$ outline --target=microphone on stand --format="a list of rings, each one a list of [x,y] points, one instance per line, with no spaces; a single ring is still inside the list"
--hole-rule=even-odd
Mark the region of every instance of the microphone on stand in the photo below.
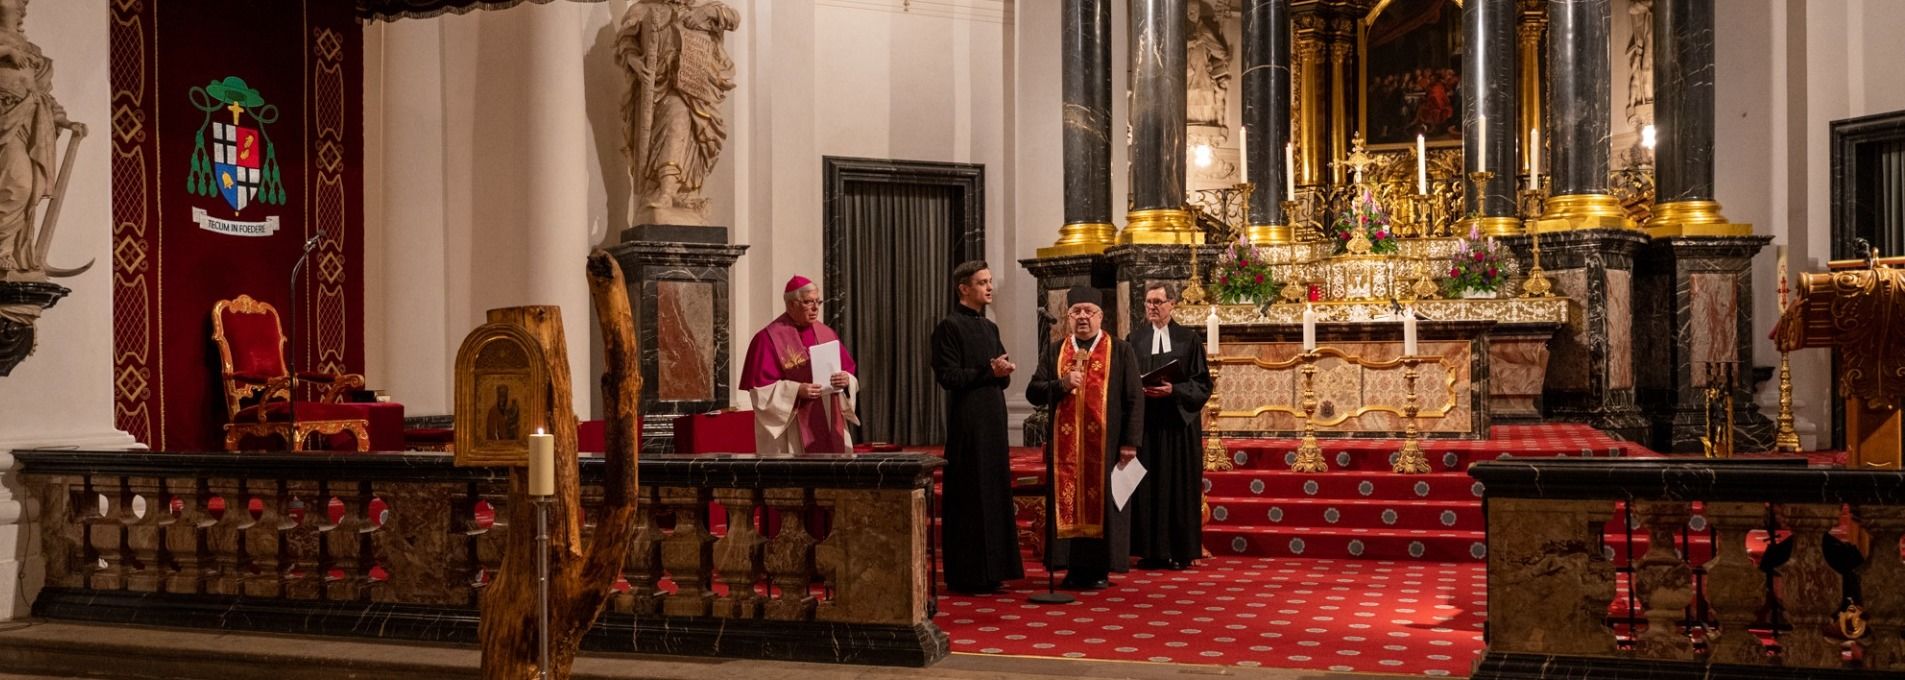
[[[329,236],[320,228],[303,243],[301,254],[291,270],[289,285],[290,290],[288,332],[287,338],[289,354],[288,366],[290,385],[287,404],[289,432],[287,438],[287,451],[296,452],[300,447],[302,438],[297,431],[296,403],[298,399],[298,390],[300,366],[297,321],[300,314],[297,295],[300,274],[311,254]]]

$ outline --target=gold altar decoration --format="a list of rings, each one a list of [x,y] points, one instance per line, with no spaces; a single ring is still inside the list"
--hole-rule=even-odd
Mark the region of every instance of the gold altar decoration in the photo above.
[[[1704,392],[1705,399],[1703,435],[1699,438],[1706,458],[1731,458],[1735,452],[1735,426],[1734,395],[1738,376],[1736,363],[1730,362],[1712,362],[1704,365],[1706,376]],[[1719,422],[1715,422],[1714,414],[1716,407],[1722,414]]]
[[[1774,450],[1782,452],[1798,452],[1801,448],[1801,442],[1795,427],[1795,420],[1792,408],[1792,387],[1789,351],[1781,350],[1778,374],[1779,404]],[[1778,272],[1778,303],[1782,316],[1790,307],[1790,287],[1788,275],[1786,253],[1783,248],[1779,251]]]
[[[1392,472],[1399,474],[1424,474],[1432,471],[1420,446],[1420,434],[1417,422],[1419,413],[1418,396],[1416,385],[1418,377],[1416,368],[1422,357],[1412,356],[1404,356],[1399,360],[1403,363],[1406,392],[1403,414],[1406,419],[1406,426],[1404,442],[1392,466]]]
[[[1518,212],[1524,221],[1525,229],[1531,240],[1531,267],[1522,285],[1523,295],[1527,297],[1546,297],[1552,292],[1552,283],[1547,277],[1540,263],[1539,231],[1536,227],[1536,221],[1543,213],[1546,194],[1542,187],[1524,188],[1518,192]]]
[[[1406,381],[1415,364],[1419,364],[1423,357],[1400,357],[1388,360],[1372,359],[1349,353],[1335,347],[1320,346],[1313,350],[1299,353],[1287,360],[1276,361],[1247,357],[1213,357],[1211,366],[1214,370],[1221,364],[1256,367],[1261,370],[1298,369],[1303,376],[1302,402],[1314,402],[1313,376],[1316,370],[1315,363],[1326,356],[1333,357],[1360,368],[1386,370],[1405,368],[1404,375]],[[1367,414],[1380,412],[1410,418],[1407,404],[1370,404],[1342,411],[1319,420],[1314,417],[1315,403],[1305,406],[1263,404],[1240,410],[1222,410],[1213,417],[1238,418],[1253,418],[1268,413],[1281,413],[1304,418],[1306,432],[1313,433],[1312,425],[1333,427]],[[1417,414],[1429,417],[1445,417],[1458,406],[1457,373],[1438,357],[1435,363],[1444,368],[1444,380],[1440,391],[1445,399],[1443,407],[1427,411],[1417,410]],[[1413,382],[1409,392],[1414,393]]]
[[[1256,188],[1255,183],[1237,183],[1230,186],[1192,191],[1188,205],[1205,236],[1204,243],[1224,243],[1236,240],[1240,235],[1253,244],[1267,242],[1270,233],[1263,230],[1270,227],[1248,226],[1250,200]],[[1276,225],[1284,236],[1282,242],[1289,242],[1286,228]]]
[[[1204,243],[1204,234],[1195,224],[1190,211],[1180,208],[1135,210],[1129,212],[1126,227],[1118,234],[1117,244],[1129,244],[1195,245]]]
[[[1561,296],[1538,297],[1513,297],[1469,299],[1428,299],[1415,301],[1413,307],[1423,319],[1431,321],[1494,320],[1502,324],[1564,324],[1568,321],[1569,299]],[[1270,324],[1300,324],[1304,304],[1279,303],[1269,305],[1215,305],[1220,324],[1227,326]],[[1311,304],[1320,322],[1367,322],[1377,320],[1392,311],[1389,301],[1324,301]],[[1177,307],[1172,317],[1181,324],[1201,328],[1213,304],[1184,304]]]
[[[1608,177],[1608,194],[1614,197],[1624,209],[1629,220],[1636,225],[1645,225],[1651,220],[1657,189],[1654,167],[1649,161],[1612,169]]]
[[[1578,194],[1551,196],[1546,202],[1547,211],[1537,225],[1537,229],[1543,231],[1560,231],[1590,229],[1616,229],[1631,228],[1635,226],[1622,203],[1611,194]]]
[[[1316,435],[1315,410],[1318,404],[1314,388],[1315,362],[1320,355],[1319,350],[1311,350],[1299,354],[1294,361],[1301,361],[1302,389],[1300,404],[1302,410],[1304,433],[1290,468],[1293,472],[1316,473],[1326,472],[1328,467]]]
[[[1227,471],[1235,468],[1223,444],[1221,435],[1216,428],[1217,420],[1221,412],[1221,400],[1218,394],[1218,380],[1220,372],[1220,359],[1218,355],[1208,353],[1207,358],[1208,370],[1211,376],[1212,388],[1204,410],[1204,446],[1203,469],[1207,471]],[[1206,350],[1210,346],[1207,341]]]
[[[1037,248],[1036,257],[1043,258],[1082,255],[1097,255],[1117,243],[1118,231],[1115,225],[1108,223],[1068,223],[1062,227],[1057,241],[1052,246]]]
[[[1775,328],[1775,342],[1781,351],[1832,346],[1840,358],[1839,393],[1847,399],[1845,424],[1849,467],[1899,470],[1901,440],[1900,405],[1905,402],[1905,344],[1897,340],[1905,334],[1905,316],[1897,311],[1905,306],[1905,269],[1897,268],[1905,259],[1882,261],[1873,252],[1866,260],[1830,262],[1831,272],[1801,274],[1794,303],[1784,311]]]
[[[1707,200],[1656,203],[1652,205],[1651,214],[1643,226],[1648,234],[1655,238],[1665,238],[1685,236],[1752,236],[1752,224],[1731,223],[1720,212],[1721,206],[1717,201]]]

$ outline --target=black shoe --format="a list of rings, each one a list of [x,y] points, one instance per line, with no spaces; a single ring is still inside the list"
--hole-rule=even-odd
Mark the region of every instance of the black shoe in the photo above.
[[[1088,582],[1068,577],[1059,583],[1061,588],[1069,590],[1102,590],[1116,585],[1107,579],[1100,579]]]
[[[1187,561],[1171,561],[1167,568],[1174,571],[1181,571],[1186,570],[1192,567],[1194,563]]]
[[[1138,566],[1141,569],[1154,570],[1159,570],[1175,568],[1173,562],[1167,560],[1146,558],[1139,561]]]
[[[957,587],[949,585],[948,590],[954,593],[962,595],[975,596],[991,595],[999,593],[1003,590],[1002,584],[998,582],[994,582],[973,588]]]

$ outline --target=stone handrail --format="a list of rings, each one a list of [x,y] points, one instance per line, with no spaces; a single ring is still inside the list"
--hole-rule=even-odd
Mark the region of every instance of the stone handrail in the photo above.
[[[34,599],[34,616],[55,619],[474,644],[477,640],[478,600],[501,561],[508,495],[505,469],[454,467],[448,454],[308,454],[20,451],[18,479],[40,509],[27,520],[45,564],[45,586]],[[939,458],[911,453],[782,457],[649,455],[640,459],[641,505],[621,590],[582,645],[591,650],[916,666],[930,664],[947,654],[947,637],[929,620],[928,493]],[[580,459],[584,509],[601,507],[602,458]]]
[[[1483,484],[1488,543],[1488,647],[1474,678],[1594,677],[1594,678],[1896,677],[1905,668],[1905,563],[1900,563],[1900,535],[1905,535],[1905,472],[1809,468],[1801,460],[1489,461],[1470,466],[1470,475]],[[1857,568],[1840,572],[1830,563],[1825,544],[1829,531],[1844,537],[1856,550],[1863,535],[1868,542]],[[1857,585],[1857,606],[1863,610],[1863,635],[1854,617],[1841,622],[1848,586]],[[1857,654],[1842,658],[1842,626],[1854,632]],[[1626,516],[1633,535],[1610,542],[1623,532],[1616,517]],[[1829,559],[1845,568],[1845,552],[1836,550]],[[1614,604],[1623,597],[1632,604],[1622,616]]]

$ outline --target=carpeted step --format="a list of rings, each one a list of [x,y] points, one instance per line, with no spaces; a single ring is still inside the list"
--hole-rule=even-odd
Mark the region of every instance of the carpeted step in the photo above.
[[[1484,521],[1480,505],[1473,501],[1428,501],[1414,500],[1315,498],[1277,499],[1267,498],[1213,498],[1209,499],[1210,519],[1206,529],[1227,526],[1295,526],[1444,531],[1484,531]]]
[[[1578,446],[1530,441],[1516,442],[1424,440],[1421,445],[1433,471],[1462,472],[1473,462],[1519,457],[1573,457],[1577,456],[1618,457],[1625,453],[1621,446]],[[1401,443],[1398,439],[1376,440],[1323,440],[1322,447],[1333,470],[1390,472]],[[1224,443],[1234,465],[1240,469],[1263,470],[1287,470],[1294,461],[1298,440],[1228,440]]]
[[[1206,493],[1211,497],[1260,498],[1366,498],[1400,500],[1458,500],[1477,501],[1481,494],[1481,484],[1463,473],[1434,473],[1418,475],[1400,475],[1385,471],[1380,472],[1335,470],[1320,474],[1295,473],[1284,470],[1235,470],[1205,473]]]
[[[1485,532],[1476,531],[1380,530],[1372,529],[1271,526],[1207,526],[1203,533],[1205,547],[1215,555],[1244,555],[1260,557],[1309,557],[1339,559],[1419,560],[1445,562],[1472,562],[1486,557]]]

